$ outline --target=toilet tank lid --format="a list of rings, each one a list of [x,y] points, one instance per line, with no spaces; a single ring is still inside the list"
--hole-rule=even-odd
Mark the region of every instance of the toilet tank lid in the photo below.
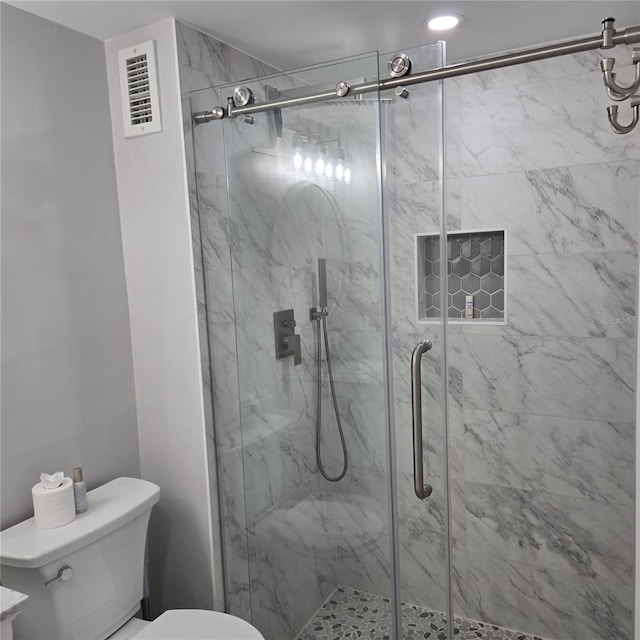
[[[0,533],[0,563],[8,566],[28,568],[36,568],[61,558],[107,535],[151,508],[159,499],[160,488],[156,485],[141,479],[122,477],[109,482],[88,492],[88,511],[79,515],[69,524],[53,529],[36,529],[33,517],[5,530]]]

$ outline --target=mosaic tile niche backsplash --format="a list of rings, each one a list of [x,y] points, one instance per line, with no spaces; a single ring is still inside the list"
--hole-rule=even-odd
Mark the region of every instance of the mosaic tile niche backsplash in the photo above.
[[[449,319],[472,320],[465,315],[466,296],[473,296],[473,320],[502,321],[505,317],[505,285],[504,281],[505,261],[504,229],[478,232],[463,232],[449,233],[447,239],[448,289],[448,315]],[[439,262],[440,240],[438,235],[418,235],[416,239],[418,246],[417,252],[419,320],[440,317],[440,266]]]

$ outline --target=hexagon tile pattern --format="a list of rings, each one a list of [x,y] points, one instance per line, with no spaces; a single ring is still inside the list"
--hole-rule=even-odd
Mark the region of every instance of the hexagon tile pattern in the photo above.
[[[474,319],[503,319],[505,306],[504,285],[504,231],[498,231],[473,233],[452,233],[448,235],[447,243],[448,271],[448,317],[452,319],[464,319],[466,295],[472,295],[474,299]],[[440,316],[439,302],[440,298],[439,236],[422,236],[417,240],[424,243],[421,254],[425,257],[423,266],[424,306],[423,312],[425,318],[435,318]]]

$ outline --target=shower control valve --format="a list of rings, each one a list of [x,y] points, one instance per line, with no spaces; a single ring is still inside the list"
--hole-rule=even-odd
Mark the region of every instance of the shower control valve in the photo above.
[[[301,344],[300,335],[295,333],[295,329],[296,323],[293,309],[279,310],[273,314],[274,324],[275,350],[275,356],[276,360],[282,359],[291,356],[294,358],[294,365],[301,365]]]
[[[284,343],[287,348],[291,350],[294,358],[294,366],[301,364],[301,340],[300,335],[295,333],[291,335],[284,338]]]

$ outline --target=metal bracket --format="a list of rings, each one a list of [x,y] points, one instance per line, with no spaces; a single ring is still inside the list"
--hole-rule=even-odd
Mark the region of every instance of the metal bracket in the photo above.
[[[269,135],[272,142],[274,145],[278,139],[282,138],[283,132],[282,109],[274,109],[272,113],[273,117],[268,119]],[[281,91],[275,87],[269,85],[265,85],[265,98],[267,102],[275,101],[281,98]]]
[[[609,121],[614,132],[618,134],[625,134],[631,132],[635,127],[640,119],[640,95],[631,97],[630,104],[632,111],[632,122],[628,125],[621,125],[618,121],[618,105],[612,105],[607,107],[607,112]]]
[[[633,49],[632,54],[632,62],[635,67],[635,78],[632,84],[627,87],[617,84],[616,79],[616,75],[613,71],[615,62],[614,58],[606,58],[600,61],[600,65],[603,75],[604,83],[610,98],[616,101],[621,101],[630,97],[640,89],[640,49]]]
[[[602,49],[607,49],[615,47],[613,39],[615,35],[615,19],[611,17],[606,17],[602,22],[603,29],[602,30],[602,38],[603,42],[601,46]]]
[[[388,63],[389,75],[394,78],[402,77],[410,72],[412,64],[410,59],[405,53],[398,53],[391,58]]]
[[[247,87],[236,87],[233,94],[232,99],[234,106],[241,107],[246,106],[254,102],[254,95],[252,91]]]
[[[222,119],[225,115],[224,109],[220,106],[216,106],[210,111],[205,111],[197,112],[193,115],[193,119],[196,124],[200,124],[207,123],[213,120],[217,120]]]
[[[344,97],[348,95],[350,90],[350,86],[347,82],[341,81],[336,84],[335,92],[338,97]]]

